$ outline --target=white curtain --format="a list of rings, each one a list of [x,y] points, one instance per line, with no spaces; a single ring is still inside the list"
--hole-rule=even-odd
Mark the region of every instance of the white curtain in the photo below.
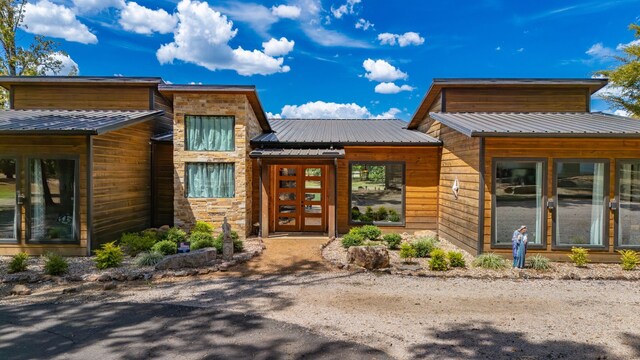
[[[229,198],[234,197],[235,184],[234,167],[234,163],[191,163],[187,165],[187,197],[192,198]]]
[[[186,131],[186,150],[197,151],[234,151],[234,116],[187,116],[185,121]]]
[[[590,245],[603,245],[604,205],[604,197],[605,163],[594,163],[593,185],[592,194],[591,224],[590,235]]]
[[[32,216],[31,219],[31,238],[35,240],[40,240],[44,238],[46,234],[45,217],[45,206],[46,208],[43,183],[43,176],[42,161],[33,159],[31,162],[32,169],[31,174],[32,177],[30,187],[31,185],[30,203]]]
[[[542,226],[543,223],[542,218],[543,211],[544,211],[542,202],[543,198],[542,190],[544,185],[543,182],[543,168],[544,162],[536,162],[536,184],[535,182],[536,189],[536,216],[535,233],[533,239],[529,239],[532,243],[537,244],[541,244],[543,231]]]

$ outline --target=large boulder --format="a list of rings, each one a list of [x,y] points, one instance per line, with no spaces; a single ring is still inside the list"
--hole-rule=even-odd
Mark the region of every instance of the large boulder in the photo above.
[[[212,261],[216,259],[216,248],[205,248],[203,249],[195,250],[188,253],[184,253],[167,256],[158,263],[155,268],[158,270],[163,270],[187,268],[196,268],[209,266]]]
[[[369,270],[385,268],[389,267],[389,254],[387,248],[384,246],[353,246],[348,249],[347,256],[348,263],[362,267]]]

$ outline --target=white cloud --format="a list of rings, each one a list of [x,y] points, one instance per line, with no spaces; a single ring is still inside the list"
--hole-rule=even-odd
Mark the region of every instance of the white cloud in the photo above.
[[[363,68],[367,71],[364,76],[368,79],[372,81],[389,82],[401,79],[405,79],[409,76],[384,60],[376,60],[368,59],[363,62]]]
[[[393,107],[387,111],[381,114],[372,117],[375,119],[393,119],[397,118],[397,115],[402,112],[400,109]]]
[[[335,8],[332,5],[331,10],[331,12],[335,18],[340,19],[343,15],[350,14],[354,14],[354,6],[359,3],[361,3],[361,0],[347,0],[347,2],[339,7]]]
[[[253,3],[245,3],[237,1],[233,1],[226,3],[226,6],[214,6],[214,9],[228,16],[233,20],[242,22],[247,24],[255,31],[262,36],[266,38],[270,29],[273,24],[278,22],[280,19],[273,11],[273,10],[262,5]]]
[[[76,13],[81,14],[94,14],[111,7],[117,8],[121,8],[125,6],[124,0],[73,0],[74,8]]]
[[[616,50],[623,51],[626,47],[631,46],[636,46],[640,45],[640,39],[638,39],[625,44],[623,44],[621,43],[617,45]]]
[[[269,56],[282,56],[287,54],[293,50],[295,42],[293,40],[289,41],[285,37],[281,37],[280,40],[273,38],[266,42],[262,43],[264,49],[264,53]]]
[[[266,112],[266,117],[269,119],[282,119],[282,116],[279,114],[274,114],[270,112]]]
[[[623,95],[624,88],[612,85],[613,84],[608,84],[594,94],[595,97],[602,98],[612,96],[618,97],[622,97]]]
[[[302,31],[312,41],[322,46],[331,47],[370,48],[373,46],[370,43],[356,39],[350,37],[337,31],[327,29],[322,25],[331,19],[329,16],[324,16],[325,13],[320,0],[296,0],[296,5],[301,8],[301,14],[298,20]]]
[[[369,29],[374,27],[374,24],[362,18],[361,17],[355,25],[356,30],[357,29],[361,29],[365,31]]]
[[[401,112],[398,108],[392,108],[381,114],[373,115],[365,106],[361,106],[355,103],[341,103],[318,101],[305,103],[301,105],[285,105],[281,110],[280,114],[267,113],[267,117],[275,119],[294,118],[349,119],[372,119],[395,118],[397,114]]]
[[[393,46],[398,45],[402,47],[413,45],[417,46],[423,44],[425,40],[419,33],[413,32],[407,32],[403,34],[382,33],[378,35],[378,39],[381,45],[387,44]]]
[[[55,4],[47,0],[42,0],[37,3],[26,3],[24,7],[24,16],[23,29],[27,32],[35,34],[64,39],[68,41],[86,44],[93,44],[98,42],[97,37],[89,31],[88,27],[80,22],[76,17],[75,13],[71,9],[64,6]]]
[[[172,63],[175,59],[190,63],[193,63],[211,70],[227,69],[234,70],[241,75],[248,76],[256,74],[265,75],[281,72],[287,72],[291,69],[283,64],[283,57],[275,58],[270,56],[259,50],[246,50],[241,47],[232,50],[228,43],[237,35],[237,29],[233,29],[233,22],[219,12],[212,9],[208,3],[188,0],[182,0],[178,5],[176,15],[179,21],[177,27],[174,31],[174,41],[163,45],[158,49],[156,56],[161,64]]]
[[[46,70],[43,74],[49,76],[58,75],[64,76],[71,75],[79,75],[79,69],[78,65],[70,56],[60,52],[55,52],[49,56],[55,61],[59,61],[61,66],[60,70],[56,72],[50,70]]]
[[[296,6],[284,5],[280,5],[278,6],[274,6],[271,8],[272,14],[280,18],[295,19],[299,17],[301,13],[301,9],[300,8]]]
[[[496,51],[500,51],[501,49],[501,47],[499,46],[495,48]]]
[[[128,2],[122,10],[121,9],[119,22],[124,30],[131,31],[140,34],[151,34],[154,32],[164,34],[172,32],[177,23],[177,19],[175,15],[170,14],[163,9],[153,10],[140,5],[135,2]]]
[[[524,47],[523,49],[522,47],[516,50],[518,52],[523,52],[524,51]]]
[[[622,109],[618,109],[613,112],[614,115],[626,117],[632,117],[632,113],[626,110]]]
[[[604,60],[611,59],[614,55],[615,57],[616,53],[613,49],[606,47],[601,43],[597,43],[593,45],[585,52],[588,55],[592,56],[592,57],[600,60]]]
[[[376,93],[385,94],[396,94],[402,91],[412,91],[415,89],[411,86],[407,85],[397,86],[395,83],[391,82],[383,82],[377,85],[376,84],[375,91]]]

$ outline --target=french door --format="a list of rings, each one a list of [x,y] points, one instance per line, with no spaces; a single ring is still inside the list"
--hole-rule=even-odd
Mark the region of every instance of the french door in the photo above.
[[[4,157],[0,159],[0,242],[17,242],[19,238],[21,220],[19,203],[20,199],[19,194],[19,185],[18,178],[19,174],[18,167],[18,162],[16,158],[8,157]]]
[[[274,202],[274,228],[276,232],[324,232],[327,226],[326,222],[326,165],[274,165]]]

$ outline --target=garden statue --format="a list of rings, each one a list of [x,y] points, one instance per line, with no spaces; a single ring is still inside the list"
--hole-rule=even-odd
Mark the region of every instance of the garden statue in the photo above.
[[[223,259],[228,261],[233,259],[233,241],[231,235],[231,228],[227,221],[227,218],[225,217],[222,227],[223,235]]]

